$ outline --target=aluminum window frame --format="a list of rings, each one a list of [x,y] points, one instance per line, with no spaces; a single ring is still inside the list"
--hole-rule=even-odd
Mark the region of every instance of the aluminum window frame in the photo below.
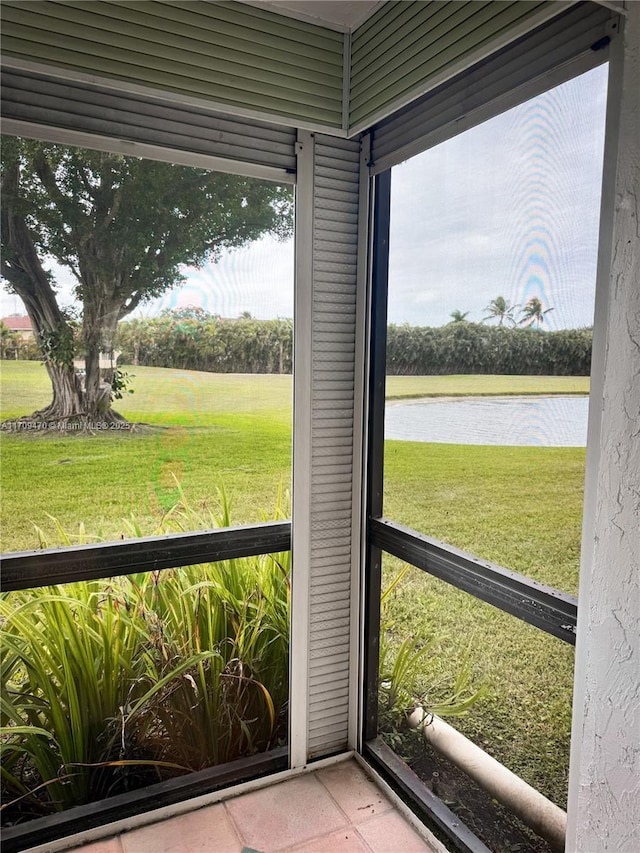
[[[620,39],[619,17],[613,15],[608,26],[610,34],[601,44],[591,46],[591,55],[582,51],[573,58],[517,84],[515,89],[496,99],[492,93],[468,115],[460,101],[460,118],[417,138],[413,135],[399,136],[395,149],[377,163],[375,157],[375,127],[371,130],[373,141],[369,171],[373,236],[369,275],[367,439],[365,453],[365,512],[363,540],[363,660],[361,712],[361,752],[365,759],[409,800],[413,809],[444,834],[457,850],[477,853],[488,850],[454,813],[441,803],[435,804],[430,789],[400,760],[378,738],[377,723],[381,577],[383,552],[396,555],[415,568],[432,575],[568,643],[575,645],[578,608],[577,598],[431,538],[383,517],[382,499],[384,480],[384,426],[391,172],[392,167],[514,107],[609,60],[611,38]],[[585,506],[589,503],[594,478],[587,469],[585,483]],[[594,324],[594,358],[591,375],[598,374],[597,331]],[[603,286],[602,264],[599,259],[596,301]],[[594,435],[591,424],[595,418],[590,409],[589,447]],[[482,63],[466,75],[482,74]]]
[[[80,581],[128,575],[143,571],[159,571],[210,562],[290,551],[302,568],[298,588],[304,593],[307,561],[296,556],[300,548],[294,532],[304,525],[304,515],[294,504],[291,521],[271,522],[86,545],[0,554],[2,593]],[[109,824],[115,820],[145,815],[162,807],[175,806],[263,776],[298,771],[303,764],[291,744],[306,743],[306,731],[293,722],[293,712],[290,707],[288,745],[257,755],[198,771],[124,794],[2,829],[3,847],[11,853],[42,845],[65,845],[65,838]],[[298,211],[298,171],[246,162],[48,125],[5,119],[1,135],[21,135],[27,138],[201,168],[294,186]],[[289,647],[290,705],[292,673],[307,666],[307,647],[297,639],[308,630],[309,615],[301,593],[291,597]],[[296,346],[301,366],[310,359],[304,349],[303,329],[308,329],[312,321],[310,302],[297,296],[304,277],[297,261],[294,276],[294,347],[293,384],[297,383]],[[310,411],[298,403],[299,414],[292,413],[292,449],[309,443],[304,421],[310,420]],[[309,231],[296,212],[294,230],[298,258],[302,258]],[[296,471],[301,454],[292,453],[292,493],[294,480],[306,482]],[[296,643],[294,647],[294,623],[296,627]]]

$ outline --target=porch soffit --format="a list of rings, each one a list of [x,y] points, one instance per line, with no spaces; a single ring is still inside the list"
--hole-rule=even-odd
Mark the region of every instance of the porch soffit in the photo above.
[[[199,0],[130,3],[113,0],[4,0],[1,7],[3,65],[15,68],[18,63],[27,71],[29,64],[50,68],[52,75],[79,82],[107,85],[125,95],[133,92],[166,99],[269,122],[343,135],[344,67],[345,36],[335,30],[280,15],[268,9],[238,2],[210,2]]]
[[[2,3],[4,64],[28,69],[30,63],[51,68],[55,77],[107,85],[125,95],[133,91],[235,115],[342,136],[354,136],[575,3],[570,0],[521,0],[459,3],[424,0],[410,2],[371,0],[308,0],[254,0],[221,3],[208,0],[169,1],[147,5],[93,0],[6,0]]]

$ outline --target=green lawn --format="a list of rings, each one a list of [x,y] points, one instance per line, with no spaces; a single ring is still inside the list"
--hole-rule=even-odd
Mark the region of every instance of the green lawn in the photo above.
[[[134,515],[150,532],[162,513],[177,501],[176,479],[194,504],[214,501],[218,485],[223,484],[230,498],[236,523],[259,521],[273,509],[279,484],[289,489],[291,464],[291,376],[248,376],[220,375],[139,367],[132,370],[135,393],[120,401],[117,409],[131,421],[153,425],[152,430],[89,435],[33,435],[2,434],[2,550],[38,547],[35,524],[54,534],[54,525],[46,516],[53,515],[66,529],[77,530],[79,522],[106,538],[120,538],[120,519]],[[45,370],[36,362],[2,362],[0,405],[3,419],[15,418],[47,404],[49,395]]]
[[[567,592],[577,593],[585,452],[584,448],[485,446],[386,441],[385,453],[384,516],[482,557],[511,568]]]
[[[589,377],[479,375],[457,375],[453,376],[387,376],[386,387],[387,399],[451,396],[525,395],[556,394],[578,394],[583,395],[589,393]]]
[[[90,436],[2,434],[2,550],[38,547],[35,525],[42,527],[55,545],[55,516],[65,528],[77,531],[81,521],[88,532],[119,538],[123,519],[134,514],[150,534],[162,512],[178,500],[177,479],[193,505],[215,502],[216,488],[222,482],[231,500],[235,524],[259,520],[274,507],[279,484],[289,487],[291,466],[291,376],[245,376],[208,374],[133,367],[135,393],[119,403],[118,410],[130,420],[151,425],[151,430]],[[525,448],[447,445],[388,441],[385,454],[385,516],[566,591],[575,592],[577,585],[583,482],[584,449],[569,448]],[[467,653],[477,681],[489,684],[489,697],[456,724],[505,763],[562,805],[566,790],[573,655],[572,648],[414,569],[392,596],[392,610],[400,634],[436,635],[440,652],[429,660],[432,678],[446,682],[454,676]],[[588,393],[588,379],[557,377],[389,377],[389,398],[463,394]],[[0,403],[3,419],[18,417],[47,404],[49,398],[46,372],[37,362],[1,362]],[[384,568],[389,577],[398,569],[397,561],[387,557]]]

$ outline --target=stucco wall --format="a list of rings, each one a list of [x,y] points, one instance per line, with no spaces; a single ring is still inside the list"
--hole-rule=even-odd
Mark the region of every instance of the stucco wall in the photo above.
[[[602,380],[599,446],[593,480],[592,527],[585,526],[585,534],[578,631],[574,723],[567,845],[568,853],[638,853],[640,847],[640,231],[638,218],[640,198],[640,3],[629,3],[624,38],[624,57],[620,76],[612,63],[611,73],[617,88],[609,94],[621,99],[608,296],[603,322],[603,358],[600,368]]]

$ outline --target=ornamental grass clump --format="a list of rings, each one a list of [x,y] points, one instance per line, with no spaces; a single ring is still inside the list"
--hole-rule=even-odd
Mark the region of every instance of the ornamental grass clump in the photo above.
[[[286,552],[116,578],[5,594],[0,601],[1,633],[0,637],[3,809],[9,820],[45,814],[95,800],[185,772],[202,769],[277,746],[285,736],[288,689],[289,580],[290,554]],[[152,535],[229,525],[229,508],[222,492],[220,513],[190,508],[181,492],[178,504],[166,514]],[[134,519],[127,521],[124,536],[143,535]]]
[[[477,702],[486,696],[487,684],[474,688],[469,655],[456,672],[443,680],[436,676],[431,665],[438,656],[437,641],[434,636],[407,636],[399,631],[391,614],[391,597],[411,570],[411,566],[405,564],[381,593],[381,612],[378,709],[381,735],[392,747],[396,747],[402,739],[402,732],[406,730],[407,717],[417,706],[443,717],[458,717],[464,715]]]

